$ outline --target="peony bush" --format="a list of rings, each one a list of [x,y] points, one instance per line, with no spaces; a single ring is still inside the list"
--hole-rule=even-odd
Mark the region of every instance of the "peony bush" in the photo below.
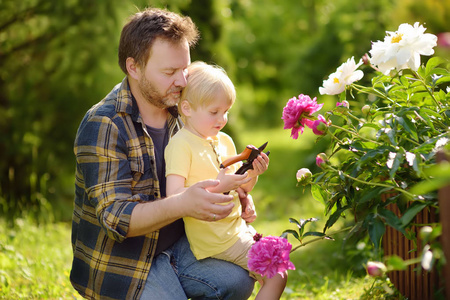
[[[449,62],[439,57],[427,57],[427,63],[422,63],[421,56],[432,56],[438,39],[417,22],[413,25],[401,24],[396,32],[388,32],[383,41],[373,42],[370,51],[356,63],[354,56],[345,62],[325,80],[319,90],[320,95],[331,95],[337,97],[336,106],[329,111],[321,112],[323,105],[320,100],[303,94],[289,99],[283,110],[284,129],[289,129],[294,140],[301,139],[301,135],[308,127],[321,139],[328,138],[329,145],[324,153],[317,153],[316,163],[321,171],[314,174],[306,168],[300,168],[297,174],[298,185],[310,185],[313,197],[324,205],[327,219],[322,232],[310,232],[306,235],[330,239],[329,229],[339,220],[344,218],[349,227],[347,238],[361,233],[369,236],[376,256],[381,260],[381,241],[387,225],[395,228],[410,239],[416,239],[409,229],[416,214],[432,207],[438,209],[437,192],[438,184],[432,184],[435,179],[436,152],[448,149],[450,118],[450,81]],[[433,239],[427,240],[424,249],[410,249],[422,252],[422,266],[428,269],[443,256],[437,239],[440,232],[440,223],[427,225]],[[403,269],[405,265],[421,262],[385,258],[386,268],[382,262],[371,262],[367,264],[369,274],[376,276],[384,274],[384,270]],[[298,221],[291,217],[290,222],[297,224],[298,230],[285,230],[284,235],[291,234],[303,245],[305,219]],[[395,214],[386,207],[392,203],[400,207],[401,217]],[[357,84],[363,78],[371,84]]]

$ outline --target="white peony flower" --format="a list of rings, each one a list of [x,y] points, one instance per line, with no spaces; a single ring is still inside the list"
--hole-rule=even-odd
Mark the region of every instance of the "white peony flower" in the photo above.
[[[387,35],[383,41],[377,41],[372,44],[372,48],[369,52],[371,55],[371,63],[377,66],[381,72],[387,75],[393,69],[401,70],[409,68],[415,71],[417,71],[420,65],[420,55],[426,55],[428,56],[434,54],[433,46],[434,48],[437,44],[437,36],[425,32],[426,28],[425,28],[417,22],[412,26],[409,24],[401,24],[396,32],[386,31]]]
[[[346,86],[351,84],[356,81],[360,80],[364,75],[362,71],[357,69],[362,63],[362,59],[357,65],[355,62],[354,57],[352,57],[349,59],[338,68],[336,72],[329,75],[328,79],[323,81],[323,87],[320,87],[319,90],[320,94],[336,95],[344,91]]]
[[[406,159],[409,165],[409,166],[413,166],[415,158],[416,158],[416,155],[415,154],[410,152],[406,152],[405,157],[406,155]]]
[[[428,245],[426,245],[423,250],[423,252],[421,262],[422,268],[428,271],[430,271],[432,267],[433,258],[433,254],[431,250],[430,252],[430,246]]]

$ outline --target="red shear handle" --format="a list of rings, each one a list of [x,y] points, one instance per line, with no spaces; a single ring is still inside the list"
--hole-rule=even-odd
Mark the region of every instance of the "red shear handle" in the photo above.
[[[248,145],[245,150],[241,153],[226,160],[220,165],[220,168],[225,168],[237,162],[248,159],[250,155],[252,152],[251,148]]]

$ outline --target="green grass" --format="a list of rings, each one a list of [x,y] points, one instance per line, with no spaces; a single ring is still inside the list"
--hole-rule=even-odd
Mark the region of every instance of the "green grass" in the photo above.
[[[5,220],[0,220],[0,299],[81,299],[71,286],[69,279],[72,252],[70,240],[70,227],[67,223],[50,224],[37,226],[32,222],[26,220],[18,219],[13,229],[7,227]]]
[[[0,283],[0,299],[81,299],[72,287],[69,280],[69,275],[71,264],[70,227],[67,223],[49,224],[37,226],[32,222],[25,220],[17,220],[15,229],[6,229],[5,220],[0,220]],[[296,270],[290,271],[287,287],[282,299],[386,299],[383,297],[367,297],[366,292],[375,281],[367,276],[355,276],[351,272],[337,266],[348,264],[339,253],[339,242],[319,241],[302,248],[292,254],[291,258],[296,266]],[[255,226],[270,234],[277,234],[285,228],[284,222],[268,222],[260,221]],[[257,283],[252,299],[260,287]],[[380,292],[384,295],[384,289]]]

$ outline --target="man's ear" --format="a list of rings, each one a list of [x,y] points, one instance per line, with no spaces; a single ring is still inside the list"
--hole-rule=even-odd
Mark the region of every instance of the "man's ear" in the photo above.
[[[140,69],[138,65],[132,57],[128,57],[126,60],[126,66],[128,74],[134,79],[139,80],[140,74]]]
[[[192,109],[190,104],[187,100],[183,100],[180,104],[180,108],[183,114],[183,115],[188,116],[190,116],[191,110]]]

